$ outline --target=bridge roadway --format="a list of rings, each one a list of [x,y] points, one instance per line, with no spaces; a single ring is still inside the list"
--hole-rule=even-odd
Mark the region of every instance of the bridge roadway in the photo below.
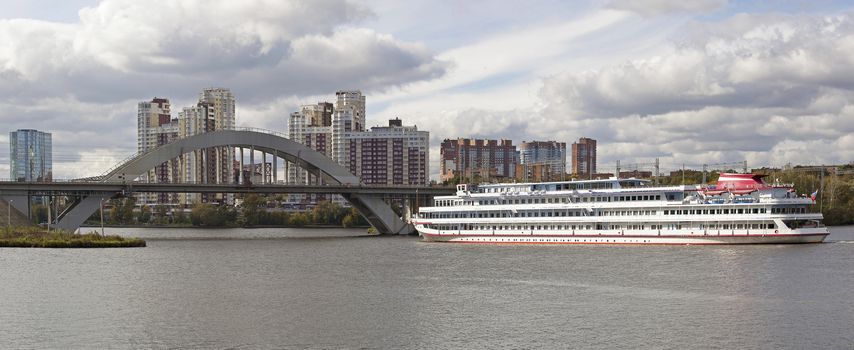
[[[32,196],[47,195],[77,195],[99,193],[126,193],[141,192],[170,193],[244,193],[277,194],[289,193],[300,194],[360,194],[406,196],[413,196],[417,195],[430,196],[449,195],[454,193],[455,188],[439,186],[434,187],[422,186],[379,186],[335,184],[313,185],[257,184],[248,185],[228,184],[163,183],[119,182],[24,182],[0,181],[0,193],[14,194],[27,194]]]

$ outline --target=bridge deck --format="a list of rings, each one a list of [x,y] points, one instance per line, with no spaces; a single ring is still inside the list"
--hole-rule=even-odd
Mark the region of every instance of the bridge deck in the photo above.
[[[98,192],[124,192],[128,193],[137,192],[186,193],[260,193],[269,194],[290,193],[313,194],[355,194],[428,195],[449,195],[455,192],[455,188],[439,186],[435,187],[421,186],[380,186],[331,184],[327,185],[300,185],[266,184],[241,185],[235,184],[198,184],[186,183],[92,182],[18,182],[0,181],[0,191],[27,192],[32,195],[49,194],[82,194]]]

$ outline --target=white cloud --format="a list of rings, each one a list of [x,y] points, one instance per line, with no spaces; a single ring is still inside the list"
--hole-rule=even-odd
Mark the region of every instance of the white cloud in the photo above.
[[[105,0],[92,7],[81,9],[77,22],[63,23],[25,19],[0,20],[0,107],[0,122],[11,130],[26,127],[55,132],[54,150],[80,152],[78,138],[85,135],[90,147],[134,150],[136,130],[136,102],[156,96],[172,98],[175,111],[182,107],[177,101],[191,101],[203,87],[222,86],[232,89],[238,100],[239,119],[244,112],[253,126],[283,128],[285,117],[294,106],[281,102],[347,88],[379,90],[441,76],[447,67],[422,44],[402,41],[388,35],[357,26],[374,14],[362,4],[350,0],[288,1],[257,0],[251,1],[208,1],[194,0],[143,2],[128,0]],[[77,169],[93,169],[80,162],[58,169],[57,177],[67,177]],[[275,113],[263,110],[270,107],[291,109]]]
[[[691,166],[747,160],[750,166],[781,165],[788,163],[846,163],[854,160],[847,148],[854,130],[854,55],[849,51],[854,33],[854,19],[846,14],[828,16],[738,15],[716,22],[692,22],[679,28],[670,43],[653,54],[636,56],[618,63],[591,69],[564,68],[564,72],[513,86],[500,86],[478,91],[439,91],[420,99],[397,100],[383,114],[400,115],[431,131],[434,144],[444,138],[469,137],[511,138],[517,143],[523,140],[544,139],[572,142],[582,136],[599,139],[600,169],[613,171],[615,161],[619,159],[625,164],[650,161],[660,157],[664,169],[680,167],[683,162]],[[456,66],[445,78],[421,85],[441,88],[440,81],[467,80],[455,75]],[[506,72],[507,68],[499,67],[490,71]]]
[[[728,0],[692,0],[688,1],[682,0],[612,0],[608,5],[608,7],[615,9],[633,12],[646,16],[650,16],[674,13],[706,13],[715,11],[724,7],[728,4]]]
[[[815,163],[848,162],[852,160],[850,151],[840,148],[854,131],[854,90],[854,60],[851,49],[854,38],[854,20],[848,15],[820,16],[739,15],[722,22],[690,25],[670,54],[634,60],[599,70],[565,73],[545,79],[542,98],[548,104],[543,111],[554,123],[559,120],[588,121],[586,126],[570,122],[576,133],[600,139],[601,150],[618,144],[618,150],[601,152],[604,164],[625,157],[661,157],[673,165],[685,162],[696,164],[748,159],[755,165],[783,164],[788,162]]]

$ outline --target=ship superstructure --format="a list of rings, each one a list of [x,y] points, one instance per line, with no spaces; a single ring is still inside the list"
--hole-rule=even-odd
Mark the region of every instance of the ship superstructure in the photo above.
[[[807,211],[814,199],[796,194],[791,184],[767,183],[763,180],[764,175],[723,173],[715,185],[653,186],[650,180],[634,179],[617,179],[530,183],[512,183],[477,185],[459,184],[455,195],[434,197],[433,206],[420,208],[412,221],[419,233],[428,241],[472,243],[584,244],[746,244],[769,243],[815,243],[823,241],[828,234],[827,228],[821,223],[822,214]]]

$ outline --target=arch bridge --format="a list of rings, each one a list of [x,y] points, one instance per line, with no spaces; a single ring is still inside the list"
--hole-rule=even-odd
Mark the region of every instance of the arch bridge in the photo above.
[[[124,190],[116,192],[121,188],[133,188],[133,181],[159,165],[193,151],[221,147],[240,147],[253,149],[282,159],[318,176],[325,183],[330,185],[329,189],[307,186],[314,193],[339,193],[358,210],[363,217],[382,234],[412,234],[413,228],[394,212],[389,204],[383,200],[384,195],[394,191],[379,192],[359,183],[359,179],[345,168],[324,155],[301,144],[275,134],[250,130],[220,130],[187,137],[139,154],[119,164],[102,176],[83,179],[75,182],[45,184],[41,187],[30,183],[27,188],[28,194],[37,191],[58,191],[57,187],[78,188],[76,199],[65,211],[57,215],[56,227],[68,230],[76,230],[94,213],[100,208],[102,201],[121,195]],[[222,184],[209,192],[231,193],[248,192],[246,186],[236,184],[226,185]],[[184,190],[176,190],[175,184],[161,184],[166,192],[193,192],[193,186],[186,186]],[[423,195],[451,193],[446,188],[421,188]],[[158,183],[137,183],[148,192],[157,191]],[[290,193],[297,193],[299,189],[290,186]],[[283,192],[288,192],[288,186],[281,186]],[[413,187],[409,190],[417,194],[418,188]],[[79,191],[81,186],[92,190]],[[14,189],[4,185],[4,189]]]

